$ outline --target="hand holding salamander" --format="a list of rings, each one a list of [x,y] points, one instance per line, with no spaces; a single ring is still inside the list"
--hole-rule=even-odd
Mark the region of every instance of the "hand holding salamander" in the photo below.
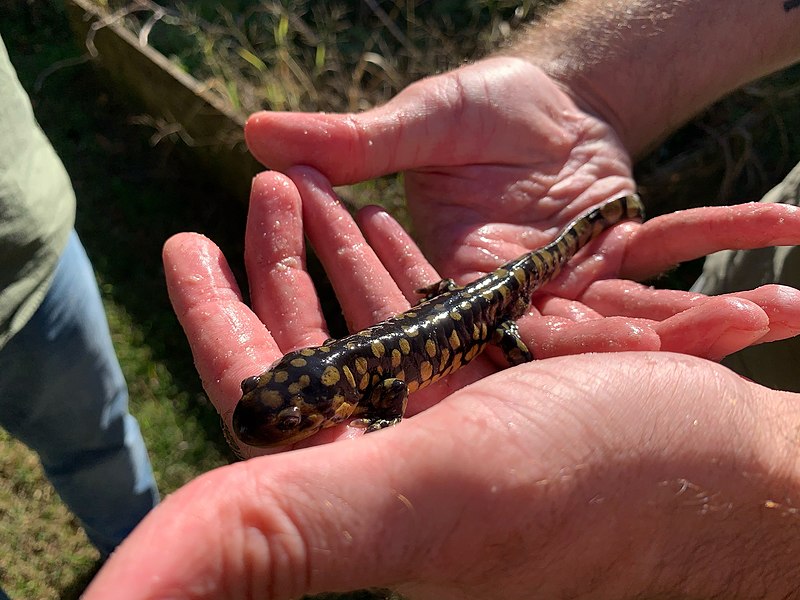
[[[632,195],[610,200],[580,216],[568,225],[547,245],[511,261],[469,284],[458,286],[451,280],[442,280],[418,291],[428,295],[409,310],[340,340],[330,340],[321,346],[298,349],[284,356],[263,374],[245,379],[242,383],[243,396],[233,414],[233,432],[238,440],[253,446],[281,446],[307,438],[323,428],[339,424],[351,417],[362,416],[367,432],[398,423],[404,415],[409,394],[450,375],[469,363],[493,342],[501,348],[509,364],[515,365],[532,359],[531,352],[520,337],[516,320],[528,312],[532,294],[556,276],[572,257],[606,229],[623,220],[642,220],[644,209],[638,196]]]
[[[311,281],[303,267],[303,228],[308,234],[332,280],[352,331],[364,330],[409,308],[420,299],[415,290],[442,278],[428,265],[404,231],[382,211],[367,209],[358,216],[364,235],[336,198],[325,179],[309,168],[290,171],[293,180],[273,172],[260,175],[254,183],[245,249],[253,309],[244,305],[219,250],[205,237],[184,233],[170,240],[165,249],[170,296],[193,347],[198,370],[227,427],[234,431],[231,417],[242,394],[240,384],[255,373],[263,373],[282,356],[304,348],[324,346],[329,339]],[[621,223],[608,230],[571,261],[519,321],[523,341],[537,358],[588,351],[667,349],[716,358],[760,340],[793,335],[799,322],[794,306],[797,293],[773,286],[729,298],[706,298],[697,294],[652,289],[613,277],[630,266],[640,271],[649,263],[658,268],[691,257],[693,245],[704,252],[725,246],[725,239],[708,240],[707,219],[720,218],[719,209],[704,209],[690,213],[665,216],[643,224]],[[405,415],[417,414],[461,387],[508,366],[506,359],[483,353],[463,369],[411,396]],[[722,209],[742,217],[737,240],[754,244],[763,243],[764,215],[748,229],[749,210],[747,206]],[[299,443],[306,445],[364,432],[356,428],[330,427]],[[787,212],[785,207],[774,207],[773,221],[783,221],[784,241],[797,229],[798,216]],[[662,238],[678,227],[686,241],[671,248]],[[560,303],[583,307],[574,321],[564,317]],[[265,452],[238,440],[240,452],[247,457]],[[584,290],[575,297],[558,295],[563,287]],[[363,376],[355,362],[350,373],[357,385]],[[314,413],[319,425],[328,417]],[[530,338],[525,332],[542,332]],[[341,370],[339,379],[349,379]]]

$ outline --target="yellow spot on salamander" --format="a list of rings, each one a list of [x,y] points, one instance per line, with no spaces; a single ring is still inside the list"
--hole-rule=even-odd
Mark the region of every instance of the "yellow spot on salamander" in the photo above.
[[[470,361],[480,352],[481,348],[479,345],[475,345],[467,351],[464,358],[466,363]]]
[[[456,310],[452,310],[449,314],[451,318],[455,321],[459,321],[462,319],[462,315],[457,311]]]
[[[401,338],[399,341],[399,346],[401,351],[404,355],[408,355],[409,354],[411,350],[410,344],[407,339]]]
[[[539,253],[535,252],[531,254],[531,259],[533,263],[534,267],[537,274],[541,274],[544,269],[544,264],[541,257]]]
[[[461,345],[461,341],[456,331],[454,329],[449,336],[449,344],[453,350],[457,350]]]
[[[320,379],[323,385],[327,386],[331,386],[337,383],[340,379],[340,373],[337,368],[332,366],[328,366],[322,374]]]
[[[397,349],[393,349],[391,353],[391,364],[394,369],[400,364],[402,357],[401,352]]]
[[[420,386],[419,382],[415,381],[409,381],[411,382],[407,382],[407,387],[408,393],[412,393],[416,391]]]
[[[313,348],[307,348],[300,350],[300,354],[307,357],[312,356],[316,354],[316,350]]]
[[[525,280],[525,273],[523,269],[521,268],[516,268],[513,270],[513,274],[515,278],[520,285],[524,284]]]
[[[261,390],[258,397],[260,402],[268,408],[276,409],[282,406],[284,402],[282,395],[278,391],[272,390]]]
[[[429,357],[433,358],[437,352],[437,348],[436,343],[431,339],[427,339],[425,345],[425,350]]]
[[[307,361],[303,358],[298,357],[290,361],[290,365],[291,365],[295,367],[303,367],[307,365]]]
[[[420,365],[420,378],[423,382],[427,381],[431,378],[432,374],[432,364],[428,361],[423,361]]]
[[[368,387],[369,383],[369,373],[365,373],[360,380],[358,384],[358,386],[359,390],[363,391]]]
[[[297,381],[289,385],[288,388],[289,393],[293,394],[297,394],[303,389],[310,385],[310,375],[304,374],[299,377]]]
[[[473,324],[473,329],[472,336],[473,340],[477,340],[480,339],[480,332],[481,334],[480,328],[478,324]]]
[[[343,372],[350,386],[355,387],[356,385],[353,373],[352,372],[348,366],[343,366],[342,368],[342,372]]]
[[[373,341],[371,345],[371,349],[374,356],[378,358],[382,357],[385,353],[385,348],[383,344],[379,341]]]
[[[334,421],[339,422],[351,416],[355,407],[354,405],[345,401],[343,397],[338,394],[334,398],[333,404],[338,405],[334,413]]]
[[[283,383],[287,381],[288,379],[288,372],[286,371],[277,371],[274,375],[274,381],[277,383]]]
[[[355,358],[355,367],[357,372],[362,375],[366,372],[368,367],[368,363],[366,359],[362,357]]]
[[[442,365],[446,365],[449,360],[450,356],[450,351],[446,348],[442,348],[439,361],[440,369]]]

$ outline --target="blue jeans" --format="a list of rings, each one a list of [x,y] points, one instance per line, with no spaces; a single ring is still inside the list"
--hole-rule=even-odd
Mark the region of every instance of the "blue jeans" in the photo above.
[[[57,267],[54,279],[42,304],[29,322],[0,351],[0,423],[8,432],[38,453],[46,475],[64,501],[82,523],[90,540],[105,557],[115,548],[158,501],[158,494],[147,452],[136,420],[128,412],[128,392],[112,343],[103,307],[92,268],[77,235],[74,231]]]

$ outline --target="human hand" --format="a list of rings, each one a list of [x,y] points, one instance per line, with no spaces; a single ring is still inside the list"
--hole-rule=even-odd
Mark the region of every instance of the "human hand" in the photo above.
[[[304,271],[303,227],[328,271],[352,331],[357,331],[402,311],[418,298],[414,290],[439,278],[402,229],[385,214],[372,208],[359,215],[367,240],[334,195],[325,179],[309,168],[290,170],[294,182],[273,172],[255,179],[247,232],[245,261],[249,275],[253,310],[243,304],[219,250],[204,237],[186,233],[173,239],[165,247],[168,282],[173,304],[191,342],[197,366],[210,397],[220,411],[229,432],[231,412],[241,394],[239,383],[250,375],[261,373],[289,350],[321,345],[328,336],[311,280]],[[591,351],[671,349],[715,359],[764,339],[794,335],[800,323],[796,290],[775,286],[722,298],[639,287],[633,282],[603,278],[621,268],[641,268],[653,254],[665,261],[675,254],[665,243],[651,244],[683,218],[686,232],[701,231],[708,223],[702,218],[688,219],[685,213],[653,221],[631,238],[624,224],[605,234],[564,269],[551,287],[587,290],[575,301],[548,294],[539,304],[543,316],[526,320],[534,356],[542,357]],[[412,415],[430,406],[453,391],[506,365],[483,355],[466,369],[412,396],[407,414]],[[361,434],[356,429],[337,427],[313,438],[312,443]],[[628,263],[619,254],[630,238],[641,251]],[[694,241],[704,250],[716,249],[707,236]],[[238,447],[245,457],[263,452],[240,443]],[[690,257],[692,242],[686,242],[675,249]],[[744,206],[728,210],[747,216]],[[612,305],[618,296],[627,299],[624,305]],[[791,223],[782,211],[780,215],[791,233]],[[747,232],[746,217],[739,229]],[[763,221],[752,225],[760,232]]]
[[[337,184],[351,183],[395,171],[405,171],[408,206],[424,251],[443,274],[463,284],[548,241],[573,217],[595,203],[634,190],[628,153],[604,120],[581,109],[564,90],[529,61],[510,57],[496,57],[413,84],[385,106],[355,115],[284,113],[258,113],[250,118],[245,132],[254,156],[270,167],[285,170],[296,164],[312,165]],[[568,351],[562,343],[569,334],[575,341],[572,352],[587,348],[630,349],[629,341],[619,344],[620,337],[637,337],[638,349],[670,349],[718,359],[738,349],[721,336],[718,349],[705,346],[708,337],[700,336],[697,347],[688,347],[686,336],[674,345],[665,331],[677,321],[661,322],[659,336],[647,338],[650,331],[631,321],[609,323],[608,332],[593,317],[612,314],[661,319],[707,300],[699,295],[656,293],[637,284],[592,283],[606,279],[655,276],[681,260],[706,254],[712,248],[745,248],[775,243],[748,216],[734,217],[745,222],[744,229],[711,226],[720,215],[702,211],[691,217],[680,215],[668,223],[646,224],[640,235],[636,223],[617,227],[593,258],[538,296],[529,317],[519,320],[522,338],[540,359]],[[778,313],[790,304],[774,297],[785,293],[777,288],[763,288],[751,295],[738,295],[739,300],[750,299],[767,310],[776,303],[783,308],[772,310],[770,331],[754,335],[748,344],[793,335],[793,330],[780,329]],[[718,326],[727,330],[726,320],[744,305],[733,302],[720,311],[712,304],[705,309],[716,311]],[[775,214],[765,216],[777,228],[780,221]],[[658,231],[669,228],[671,235],[668,239]],[[757,330],[755,312],[749,330]],[[435,280],[417,277],[419,285]],[[659,246],[646,246],[657,239]],[[562,341],[550,343],[554,335]]]
[[[391,587],[409,598],[505,600],[540,598],[740,597],[785,598],[799,585],[792,566],[798,550],[793,499],[797,492],[795,431],[799,417],[797,395],[772,391],[745,381],[721,366],[689,356],[666,353],[612,353],[545,359],[497,373],[458,391],[428,411],[393,428],[353,440],[249,460],[207,473],[164,500],[115,552],[85,594],[85,600],[297,598],[304,594],[374,587]]]
[[[765,510],[764,498],[775,499],[765,517],[779,518],[785,501],[771,486],[781,477],[757,479],[762,488],[742,484],[741,462],[780,471],[783,449],[764,442],[782,434],[759,429],[758,423],[780,428],[790,414],[792,397],[748,384],[725,369],[697,359],[665,353],[615,353],[538,361],[491,375],[496,368],[490,360],[478,361],[429,390],[426,403],[413,396],[412,412],[443,401],[391,430],[329,445],[248,461],[206,474],[166,499],[116,552],[86,594],[85,598],[288,598],[319,591],[390,585],[414,597],[528,597],[535,588],[543,598],[593,585],[593,597],[619,596],[619,581],[629,582],[628,592],[653,584],[659,569],[695,590],[714,582],[708,570],[693,571],[690,583],[683,575],[690,564],[669,562],[701,544],[710,549],[741,532],[738,542],[747,545],[751,513]],[[302,224],[331,272],[353,327],[360,327],[404,308],[417,283],[436,278],[402,230],[382,212],[370,209],[360,215],[361,226],[392,272],[388,274],[320,177],[305,169],[291,172],[303,196],[303,207],[292,181],[270,172],[255,179],[247,236],[247,260],[255,313],[242,304],[219,250],[203,237],[185,233],[170,240],[164,251],[171,297],[193,347],[197,366],[212,401],[227,419],[239,395],[239,380],[263,368],[288,348],[318,343],[326,336],[311,284],[302,267]],[[664,336],[676,340],[714,321],[700,303],[678,317],[682,324]],[[743,508],[721,528],[703,515],[725,511],[732,502]],[[745,310],[733,314],[729,334],[749,339]],[[361,430],[341,428],[310,439],[306,444],[359,435]],[[628,318],[594,318],[610,331]],[[576,582],[575,573],[608,575]],[[651,298],[661,311],[666,305],[655,291]],[[782,528],[771,549],[788,539]],[[725,561],[713,566],[722,581]],[[654,234],[670,234],[665,226],[652,228]],[[255,455],[259,449],[239,447],[244,454]],[[665,590],[673,579],[658,579]],[[770,565],[773,555],[757,555]],[[635,318],[644,330],[648,320]]]
[[[629,157],[612,130],[602,120],[581,110],[555,82],[526,60],[500,56],[414,83],[383,107],[352,115],[267,112],[257,113],[248,120],[245,131],[249,149],[265,166],[282,171],[296,165],[309,165],[320,171],[335,185],[352,183],[395,172],[404,171],[407,201],[418,239],[431,263],[458,282],[467,281],[549,241],[560,227],[589,207],[635,190]]]

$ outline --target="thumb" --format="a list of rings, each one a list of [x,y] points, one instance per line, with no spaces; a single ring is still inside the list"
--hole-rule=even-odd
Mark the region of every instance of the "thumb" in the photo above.
[[[513,103],[511,96],[526,98],[527,88],[519,82],[531,80],[530,65],[516,59],[492,58],[440,75],[421,80],[411,85],[385,105],[363,113],[349,114],[262,112],[251,115],[245,126],[245,135],[249,149],[257,159],[270,168],[281,171],[296,165],[309,165],[320,171],[335,185],[349,184],[391,173],[420,167],[465,165],[478,161],[519,161],[521,153],[514,143],[500,143],[505,137],[518,138],[522,119],[531,117],[498,108]],[[545,119],[538,119],[545,140],[558,135],[557,129]]]
[[[418,89],[408,89],[383,106],[360,114],[293,113],[285,112],[259,112],[249,118],[245,127],[245,136],[249,149],[258,160],[269,168],[285,172],[292,165],[309,165],[322,172],[335,185],[349,184],[395,172],[407,170],[421,164],[430,164],[434,156],[442,160],[442,143],[450,137],[451,120],[448,116],[451,99],[445,96],[434,97],[431,92],[443,82],[424,81]]]
[[[308,594],[394,585],[426,570],[420,563],[431,540],[456,524],[442,513],[441,500],[424,493],[416,479],[423,460],[429,473],[433,463],[427,453],[412,452],[408,445],[431,444],[431,440],[412,434],[406,443],[391,430],[381,435],[337,443],[335,453],[329,444],[251,460],[208,472],[171,495],[145,519],[111,557],[82,598],[89,600],[115,598],[120,600],[183,599],[296,598]]]

